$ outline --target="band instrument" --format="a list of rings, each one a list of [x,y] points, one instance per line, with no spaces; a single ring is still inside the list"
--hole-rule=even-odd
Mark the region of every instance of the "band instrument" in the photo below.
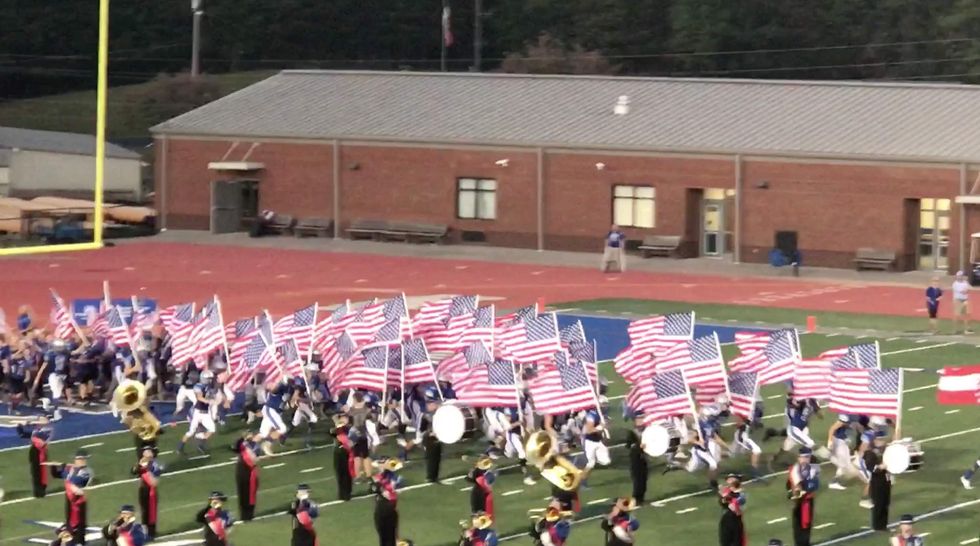
[[[527,461],[539,469],[543,478],[560,489],[567,491],[577,490],[581,482],[583,472],[565,457],[555,453],[555,441],[546,431],[539,431],[530,435],[525,445]]]
[[[148,441],[155,439],[160,429],[160,422],[149,410],[146,406],[147,398],[146,387],[143,383],[133,380],[126,380],[120,383],[113,395],[113,401],[117,409],[125,414],[123,423],[127,425],[133,433],[143,440]]]

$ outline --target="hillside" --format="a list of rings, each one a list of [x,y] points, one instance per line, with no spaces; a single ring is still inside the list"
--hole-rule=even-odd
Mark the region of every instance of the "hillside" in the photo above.
[[[205,75],[197,82],[191,83],[186,75],[163,75],[150,82],[110,88],[108,99],[108,138],[118,140],[148,138],[148,127],[168,118],[235,91],[271,75],[273,71],[254,71],[213,75]],[[93,134],[95,130],[96,94],[94,90],[3,102],[0,102],[0,125],[45,130],[52,130]]]

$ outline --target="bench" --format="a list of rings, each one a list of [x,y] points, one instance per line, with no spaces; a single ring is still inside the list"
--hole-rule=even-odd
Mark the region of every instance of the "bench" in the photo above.
[[[382,220],[354,220],[345,231],[351,239],[364,239],[381,240],[386,231],[389,227],[389,222]]]
[[[649,258],[653,256],[657,256],[670,257],[674,255],[681,243],[682,236],[674,236],[660,235],[658,236],[646,236],[637,248],[641,251],[643,258]]]
[[[896,259],[896,251],[870,248],[859,248],[853,261],[857,270],[866,269],[876,269],[885,271],[890,270]]]
[[[399,222],[392,222],[384,232],[381,237],[386,240],[395,240],[420,243],[426,242],[431,243],[437,243],[444,239],[448,233],[448,226],[444,225],[417,223]]]
[[[312,236],[317,237],[326,237],[330,235],[332,230],[333,224],[332,220],[324,218],[307,218],[298,220],[293,228],[293,232],[296,237]]]
[[[292,215],[276,213],[271,220],[265,227],[270,233],[285,234],[290,232],[296,222],[295,218]]]

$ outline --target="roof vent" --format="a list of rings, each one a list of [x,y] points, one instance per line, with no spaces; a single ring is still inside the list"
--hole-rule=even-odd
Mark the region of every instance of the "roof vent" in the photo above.
[[[615,115],[624,115],[628,114],[630,109],[629,105],[630,101],[628,96],[623,95],[618,98],[613,110]]]

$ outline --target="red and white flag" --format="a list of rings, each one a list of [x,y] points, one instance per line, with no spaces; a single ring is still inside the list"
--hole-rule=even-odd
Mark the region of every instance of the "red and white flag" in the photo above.
[[[358,347],[355,341],[345,332],[342,332],[335,342],[330,344],[321,354],[322,363],[321,368],[326,375],[331,388],[340,383],[340,374],[345,364],[354,356],[357,351]]]
[[[411,319],[413,332],[417,336],[433,330],[444,329],[448,320],[459,316],[471,314],[477,309],[479,300],[478,296],[456,296],[451,298],[425,302]]]
[[[475,342],[465,347],[462,350],[439,362],[436,368],[436,374],[439,380],[444,381],[451,381],[455,386],[456,381],[455,377],[466,372],[474,366],[478,364],[485,364],[493,361],[492,353],[484,343],[480,342]]]
[[[299,351],[297,345],[293,339],[288,339],[276,346],[276,356],[279,360],[281,366],[286,375],[291,378],[304,377],[303,366],[305,361]]]
[[[628,346],[614,357],[614,370],[630,384],[634,384],[641,380],[647,379],[653,376],[654,363],[653,349],[643,349],[632,346]]]
[[[518,394],[515,378],[515,364],[511,361],[500,359],[493,359],[492,355],[481,345],[475,345],[470,354],[470,368],[454,376],[454,389],[458,399],[461,404],[473,407],[517,407],[518,401]]]
[[[887,369],[866,368],[862,369],[839,369],[834,371],[829,404],[830,409],[839,413],[890,416],[897,416],[900,412],[902,397],[902,369]]]
[[[688,341],[679,342],[656,357],[654,363],[654,368],[657,373],[680,369],[684,371],[689,386],[697,389],[697,400],[702,403],[709,402],[716,396],[720,394],[727,394],[727,375],[717,334],[714,333]]]
[[[425,383],[436,383],[436,376],[434,366],[429,356],[425,343],[422,339],[417,338],[403,341],[401,345],[402,369],[402,383],[405,385]]]
[[[731,411],[736,414],[751,419],[758,392],[759,381],[757,372],[733,372],[729,374],[729,383]]]
[[[644,424],[657,423],[671,416],[686,415],[693,415],[694,407],[687,381],[683,370],[676,369],[659,373],[634,385],[630,397],[632,409],[644,411]]]
[[[980,365],[965,366],[945,367],[941,370],[937,390],[937,403],[945,405],[980,405]]]
[[[75,323],[73,315],[59,295],[51,289],[51,295],[53,302],[53,307],[51,315],[51,319],[53,326],[53,333],[56,339],[66,340],[74,338],[78,327]],[[7,330],[5,315],[3,318],[3,331]]]
[[[533,362],[550,358],[556,353],[562,350],[556,316],[551,312],[525,321],[516,323],[501,333],[496,340],[501,347],[504,355],[519,362]]]
[[[831,360],[819,359],[801,360],[794,370],[793,381],[793,397],[797,399],[812,398],[819,400],[826,400],[830,398],[830,390],[833,379],[833,368]]]
[[[536,412],[540,414],[557,414],[596,407],[596,396],[593,390],[585,368],[580,362],[573,361],[565,350],[554,352],[554,364],[544,364],[538,367],[538,375],[529,382],[528,389]]]
[[[338,392],[344,389],[362,389],[380,392],[384,392],[389,384],[389,369],[391,368],[389,360],[389,345],[379,345],[365,348],[356,352],[352,358],[345,364],[337,388]]]
[[[783,333],[773,333],[762,349],[743,354],[729,362],[729,370],[737,372],[758,372],[760,384],[773,384],[787,381],[792,379],[794,370],[799,359],[792,340],[787,331],[782,331]]]
[[[312,346],[317,315],[318,304],[314,303],[285,316],[278,320],[273,328],[276,339],[293,339],[300,355],[305,358]]]
[[[631,346],[643,349],[671,347],[678,342],[692,339],[694,334],[695,316],[694,311],[685,313],[674,313],[649,317],[631,322],[628,327],[628,332]]]

